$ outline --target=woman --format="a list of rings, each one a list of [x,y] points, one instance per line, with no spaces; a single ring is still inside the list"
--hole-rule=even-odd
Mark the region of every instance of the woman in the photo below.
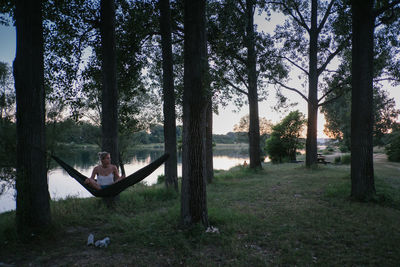
[[[85,184],[87,184],[93,188],[100,190],[108,186],[125,178],[124,176],[120,176],[117,168],[115,165],[111,164],[111,160],[110,153],[106,152],[99,152],[98,155],[101,162],[101,165],[96,166],[93,170],[91,177],[85,180]],[[97,181],[94,179],[97,174]]]

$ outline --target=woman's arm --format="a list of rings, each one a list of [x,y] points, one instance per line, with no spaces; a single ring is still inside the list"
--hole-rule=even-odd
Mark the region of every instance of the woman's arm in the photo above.
[[[85,180],[86,185],[87,184],[90,183],[90,180],[96,181],[94,179],[97,174],[98,170],[97,171],[97,166],[93,169],[91,177]]]
[[[113,171],[114,177],[114,181],[117,182],[120,180],[125,178],[125,176],[120,176],[118,170],[118,169],[114,164],[113,166]]]

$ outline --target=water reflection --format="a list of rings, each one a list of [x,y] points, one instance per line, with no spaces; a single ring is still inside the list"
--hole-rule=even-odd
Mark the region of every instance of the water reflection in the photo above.
[[[93,196],[89,192],[72,178],[60,167],[53,161],[51,161],[48,176],[49,192],[52,200],[57,200],[71,196],[84,198]],[[81,151],[73,150],[66,150],[61,152],[57,152],[57,156],[61,158],[80,172],[86,176],[90,176],[93,169],[99,162],[97,156],[98,150],[87,148]],[[226,170],[237,165],[242,164],[245,160],[248,161],[248,156],[247,147],[239,147],[233,148],[218,148],[214,149],[214,169],[219,169]],[[151,162],[155,160],[163,154],[163,150],[159,149],[157,150],[138,150],[132,151],[124,155],[125,161],[125,170],[127,175],[132,173],[147,165]],[[0,195],[0,212],[4,212],[10,210],[14,210],[16,206],[14,198],[15,191],[10,189],[2,195]],[[151,185],[157,182],[158,175],[164,175],[164,166],[162,165],[157,169],[143,181],[146,184]],[[182,161],[181,154],[178,154],[178,176],[182,176]]]

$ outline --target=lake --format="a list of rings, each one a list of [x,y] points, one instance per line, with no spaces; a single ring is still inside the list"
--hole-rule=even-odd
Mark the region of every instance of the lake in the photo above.
[[[82,198],[93,197],[90,193],[71,177],[60,167],[53,162],[48,173],[48,183],[50,196],[52,200],[59,200],[68,197],[75,197]],[[240,144],[236,146],[230,146],[218,145],[214,150],[214,155],[213,159],[214,165],[214,169],[218,169],[227,170],[244,162],[245,161],[249,162],[248,151],[248,146],[244,144]],[[58,154],[59,157],[86,176],[90,176],[93,169],[98,163],[96,151],[84,150],[82,151],[69,151],[63,154]],[[125,165],[126,176],[145,166],[163,154],[163,149],[153,149],[151,150],[137,150],[124,157],[129,159]],[[0,213],[16,209],[15,196],[15,190],[11,189],[0,195]],[[156,184],[158,176],[164,174],[164,164],[157,169],[142,182],[148,185]],[[178,155],[178,176],[181,176],[182,166],[181,155]]]

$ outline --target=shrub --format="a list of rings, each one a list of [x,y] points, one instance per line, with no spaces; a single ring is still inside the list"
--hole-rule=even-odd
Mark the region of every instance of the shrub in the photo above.
[[[279,123],[272,127],[272,132],[270,138],[267,139],[266,142],[265,150],[273,163],[279,163],[287,161],[291,161],[296,160],[296,150],[303,147],[303,145],[300,141],[300,134],[306,122],[304,115],[298,111],[292,111]]]
[[[159,175],[157,178],[157,184],[161,184],[165,183],[165,175]]]
[[[347,155],[343,155],[341,158],[341,163],[344,164],[350,164],[351,162],[351,155],[349,154],[345,154]]]
[[[385,147],[386,152],[389,161],[400,162],[400,132],[395,132],[397,133],[394,133],[391,139],[389,144]]]

